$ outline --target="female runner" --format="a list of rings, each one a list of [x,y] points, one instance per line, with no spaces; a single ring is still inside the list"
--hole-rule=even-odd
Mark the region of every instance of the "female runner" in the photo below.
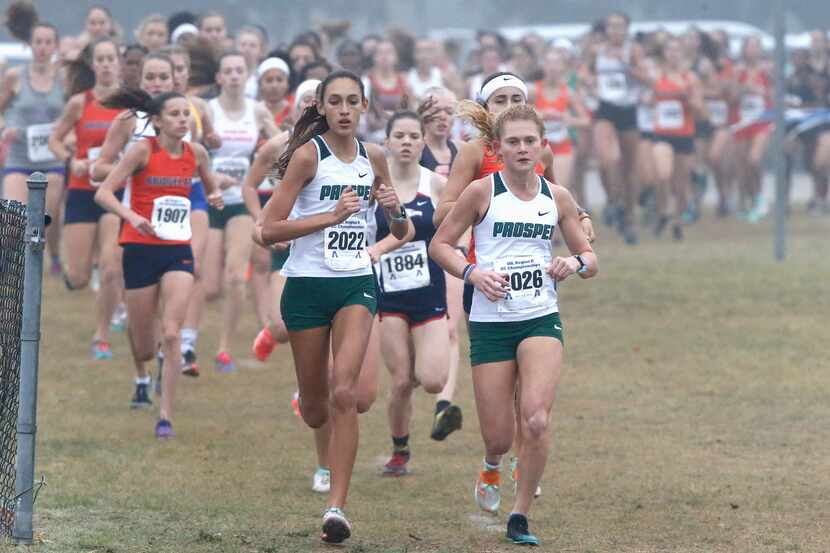
[[[393,115],[387,126],[386,148],[389,153],[390,172],[397,193],[415,228],[413,242],[387,253],[389,230],[384,218],[378,217],[377,243],[370,248],[370,254],[380,267],[380,291],[378,307],[381,323],[381,353],[392,378],[387,409],[394,453],[384,467],[384,475],[400,476],[408,473],[410,421],[412,414],[412,394],[419,383],[428,394],[442,393],[448,379],[449,359],[449,329],[447,321],[447,292],[443,270],[428,257],[427,249],[436,229],[431,216],[446,180],[442,177],[418,164],[424,144],[424,127],[417,113],[404,111]],[[460,427],[460,418],[455,426]]]
[[[52,260],[52,270],[60,275],[59,239],[60,235],[59,214],[64,185],[65,166],[57,160],[48,147],[49,137],[64,105],[64,86],[58,66],[53,60],[58,44],[58,31],[50,23],[38,22],[28,30],[28,43],[32,52],[32,61],[26,65],[14,67],[5,72],[0,89],[0,107],[6,126],[2,133],[2,142],[7,145],[2,191],[4,199],[26,202],[28,194],[26,180],[33,171],[40,171],[46,173],[48,181],[46,192],[46,210],[53,218],[55,222],[47,228],[46,235],[48,249]]]
[[[90,180],[89,168],[99,154],[108,129],[120,111],[102,106],[100,102],[117,89],[120,63],[117,47],[112,39],[104,38],[91,44],[85,48],[78,60],[69,64],[67,74],[71,95],[49,139],[49,149],[62,164],[70,160],[62,240],[65,283],[70,290],[83,289],[89,282],[97,243],[101,282],[96,301],[97,328],[92,341],[92,352],[95,359],[104,360],[113,358],[109,339],[111,318],[121,295],[122,284],[120,253],[117,238],[119,219],[103,210],[94,201],[96,184]],[[64,140],[73,130],[77,140],[74,155],[65,145]]]
[[[477,409],[485,448],[484,467],[475,486],[476,497],[487,492],[487,487],[497,480],[501,456],[510,450],[514,432],[514,397],[518,386],[518,432],[523,435],[520,457],[522,476],[507,525],[507,536],[513,543],[538,545],[539,541],[529,530],[527,517],[535,490],[542,475],[549,451],[548,423],[559,378],[563,348],[562,325],[558,312],[556,283],[577,272],[585,279],[597,273],[597,260],[580,225],[577,207],[569,192],[537,175],[533,169],[544,149],[544,123],[531,107],[519,105],[500,113],[493,128],[494,146],[504,161],[504,169],[469,185],[457,200],[454,208],[433,238],[429,253],[444,269],[476,286],[470,316],[471,361]],[[455,255],[454,245],[468,227],[473,227],[477,248],[477,263],[468,263]],[[552,239],[558,226],[572,256],[553,256]]]
[[[374,277],[366,247],[369,215],[376,202],[384,209],[392,234],[401,240],[411,227],[390,183],[389,171],[381,149],[372,145],[365,146],[356,139],[357,126],[368,105],[360,78],[351,73],[337,70],[323,81],[318,90],[316,107],[305,111],[295,127],[290,142],[280,160],[281,182],[263,211],[255,231],[255,240],[263,245],[294,240],[282,273],[287,277],[281,307],[295,361],[301,400],[300,407],[303,418],[310,427],[319,428],[332,418],[331,489],[328,508],[323,517],[322,540],[338,544],[351,536],[351,527],[343,512],[358,444],[358,428],[355,386],[366,350],[377,305]],[[330,348],[335,358],[330,372],[328,361]]]
[[[269,138],[277,133],[271,114],[261,105],[244,96],[244,87],[247,80],[247,68],[244,56],[237,51],[228,51],[220,58],[217,82],[221,88],[220,96],[210,101],[209,106],[216,131],[222,142],[221,147],[212,151],[214,171],[226,205],[223,210],[209,209],[210,226],[205,258],[205,291],[208,300],[217,299],[223,290],[222,316],[223,320],[216,359],[216,369],[222,372],[232,372],[237,369],[230,353],[230,342],[236,331],[245,293],[245,271],[251,255],[253,220],[245,207],[242,195],[242,183],[250,165],[250,159],[261,134]]]
[[[136,365],[142,365],[154,358],[157,348],[156,319],[160,317],[165,368],[159,419],[155,428],[156,438],[170,438],[174,436],[172,421],[175,386],[181,366],[180,333],[193,283],[193,258],[190,246],[191,229],[189,224],[190,206],[189,195],[193,175],[198,170],[212,206],[222,209],[222,198],[216,189],[210,169],[210,160],[203,146],[183,141],[191,126],[188,102],[183,95],[171,91],[153,98],[144,91],[126,90],[112,96],[107,103],[117,109],[139,110],[149,115],[151,124],[157,129],[157,136],[140,140],[131,146],[97,191],[95,198],[100,205],[124,220],[120,235],[120,242],[124,248],[123,261],[131,347]],[[130,207],[125,206],[113,193],[129,179],[131,183]]]
[[[389,118],[395,111],[404,107],[402,103],[406,98],[414,99],[404,74],[398,71],[399,54],[395,45],[391,40],[384,39],[379,42],[374,50],[372,67],[365,78],[364,83],[369,92],[368,96],[371,106],[366,118],[367,131],[366,135],[368,140],[378,143],[383,142],[386,124]]]

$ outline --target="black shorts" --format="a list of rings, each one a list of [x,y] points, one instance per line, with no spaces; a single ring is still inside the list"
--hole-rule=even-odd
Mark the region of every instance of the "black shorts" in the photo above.
[[[692,137],[659,135],[655,135],[654,140],[656,143],[663,142],[669,144],[672,148],[675,154],[680,155],[692,155],[695,151],[694,139]]]
[[[708,120],[695,120],[695,137],[701,139],[706,140],[711,139],[714,133],[715,128],[713,126]]]
[[[394,316],[402,318],[408,322],[410,327],[419,326],[447,316],[446,287],[442,277],[439,282],[433,282],[430,286],[420,289],[393,293],[379,292],[378,311],[381,317]]]
[[[122,265],[125,284],[125,289],[138,289],[158,284],[166,272],[181,271],[193,274],[193,258],[191,245],[151,245],[130,243],[123,245],[123,258]]]
[[[260,208],[264,208],[265,205],[272,195],[272,191],[266,192],[262,192],[258,191],[257,194],[259,200]]]
[[[85,223],[98,223],[101,217],[107,212],[95,202],[94,198],[96,191],[92,190],[73,189],[69,189],[66,195],[66,199],[64,219],[64,224]],[[123,190],[114,193],[120,202],[123,197]]]
[[[600,101],[599,106],[594,115],[595,120],[603,119],[611,122],[619,133],[625,132],[633,130],[638,130],[637,115],[637,106],[620,106],[606,102]]]
[[[290,254],[290,248],[278,251],[273,249],[271,252],[271,266],[270,268],[272,273],[280,271],[282,269]]]

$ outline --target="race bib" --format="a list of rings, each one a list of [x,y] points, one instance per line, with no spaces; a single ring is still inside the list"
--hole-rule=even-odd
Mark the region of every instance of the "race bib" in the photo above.
[[[162,196],[154,200],[151,224],[157,237],[163,240],[178,241],[186,241],[191,239],[190,211],[191,203],[188,198],[177,196]]]
[[[555,144],[559,144],[566,141],[568,138],[568,129],[566,124],[561,120],[552,120],[550,121],[545,121],[545,135],[548,141]]]
[[[241,186],[249,167],[250,161],[245,157],[217,157],[212,160],[213,171],[217,173],[227,175],[237,180]]]
[[[611,102],[619,102],[624,100],[627,92],[627,79],[625,74],[621,72],[602,73],[598,77],[598,92],[601,99]]]
[[[384,292],[397,292],[417,289],[429,286],[431,281],[428,260],[426,242],[422,240],[408,243],[393,252],[383,255],[380,259],[383,287]]]
[[[764,99],[761,95],[753,94],[743,96],[740,103],[740,117],[742,123],[750,123],[759,120],[763,114],[765,109],[765,103]]]
[[[493,271],[507,275],[509,286],[506,297],[498,302],[498,312],[512,312],[535,311],[545,304],[548,299],[548,285],[549,277],[546,273],[544,261],[540,256],[510,256],[496,262]]]
[[[652,132],[654,128],[654,109],[652,106],[644,105],[640,105],[637,110],[638,129],[645,132]]]
[[[97,161],[100,156],[101,151],[102,147],[92,147],[88,149],[87,158],[90,168],[94,162]],[[95,181],[90,176],[90,182],[91,186],[96,187],[100,186],[103,181]]]
[[[664,100],[658,102],[656,106],[656,118],[657,128],[668,130],[677,130],[682,129],[684,121],[684,110],[681,102],[677,100]]]
[[[712,126],[717,127],[726,126],[728,119],[728,107],[727,102],[720,100],[711,100],[706,103],[708,112],[710,117],[709,119]]]
[[[51,122],[46,124],[31,125],[26,128],[26,135],[28,155],[29,161],[33,163],[49,162],[56,161],[54,154],[48,149],[48,141],[54,126]]]
[[[327,267],[335,271],[353,271],[370,266],[370,258],[366,250],[367,244],[367,225],[363,215],[358,214],[337,225],[324,229],[324,262]]]

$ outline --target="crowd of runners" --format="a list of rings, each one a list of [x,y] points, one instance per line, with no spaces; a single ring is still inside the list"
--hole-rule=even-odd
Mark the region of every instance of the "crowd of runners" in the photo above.
[[[714,215],[758,223],[768,212],[761,185],[772,129],[773,81],[770,61],[758,38],[748,37],[734,56],[727,33],[690,29],[679,37],[662,31],[632,36],[627,15],[612,12],[577,41],[560,38],[549,43],[533,33],[513,43],[493,31],[482,31],[463,57],[456,45],[400,31],[351,39],[347,25],[331,24],[286,40],[273,29],[254,24],[231,30],[221,13],[148,15],[133,33],[122,32],[106,7],[90,7],[80,36],[40,20],[31,3],[19,1],[7,8],[9,32],[31,46],[31,62],[4,70],[0,84],[4,198],[26,201],[26,177],[35,170],[48,174],[47,209],[54,219],[46,234],[52,273],[72,291],[93,287],[96,302],[90,324],[92,358],[134,365],[133,409],[160,405],[155,437],[170,439],[178,376],[199,377],[198,351],[208,353],[219,373],[237,371],[240,339],[265,363],[278,344],[289,344],[298,376],[292,408],[311,427],[318,460],[311,487],[329,497],[321,539],[339,544],[352,534],[344,509],[358,443],[358,418],[375,403],[381,360],[391,376],[386,408],[392,452],[382,474],[399,477],[408,474],[413,393],[419,387],[436,399],[431,437],[440,442],[462,427],[463,413],[453,401],[461,358],[459,338],[467,328],[475,396],[485,455],[473,492],[479,507],[494,514],[500,512],[502,459],[507,457],[515,492],[506,534],[516,544],[537,544],[526,519],[548,457],[550,417],[561,366],[563,337],[555,284],[574,275],[587,279],[597,274],[592,213],[633,247],[646,234],[678,240],[703,216],[703,198],[710,182],[717,193]],[[794,52],[788,92],[790,154],[801,153],[815,188],[806,210],[813,216],[829,213],[830,127],[826,121],[830,75],[826,34],[817,32],[808,51]],[[197,345],[206,302],[219,302],[222,321],[218,343]],[[588,206],[586,179],[595,169],[607,198],[603,205]],[[261,329],[257,336],[239,336],[240,317],[256,317]],[[127,330],[131,352],[111,350],[111,333]]]

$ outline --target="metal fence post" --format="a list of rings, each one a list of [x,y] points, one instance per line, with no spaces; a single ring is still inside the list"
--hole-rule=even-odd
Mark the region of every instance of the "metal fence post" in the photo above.
[[[37,395],[42,283],[45,212],[45,197],[47,178],[44,173],[34,172],[27,180],[28,188],[25,265],[21,342],[21,357],[19,403],[17,430],[17,449],[15,491],[18,499],[12,536],[17,544],[31,544],[33,540],[33,501]]]
[[[786,81],[786,67],[787,61],[785,41],[786,23],[785,23],[787,12],[783,0],[777,0],[775,4],[777,14],[774,25],[776,43],[775,50],[775,125],[771,148],[772,146],[775,170],[775,191],[774,256],[777,261],[784,261],[786,254],[786,234],[787,212],[789,205],[789,188],[787,180],[785,141],[786,130],[784,113],[785,107]]]

